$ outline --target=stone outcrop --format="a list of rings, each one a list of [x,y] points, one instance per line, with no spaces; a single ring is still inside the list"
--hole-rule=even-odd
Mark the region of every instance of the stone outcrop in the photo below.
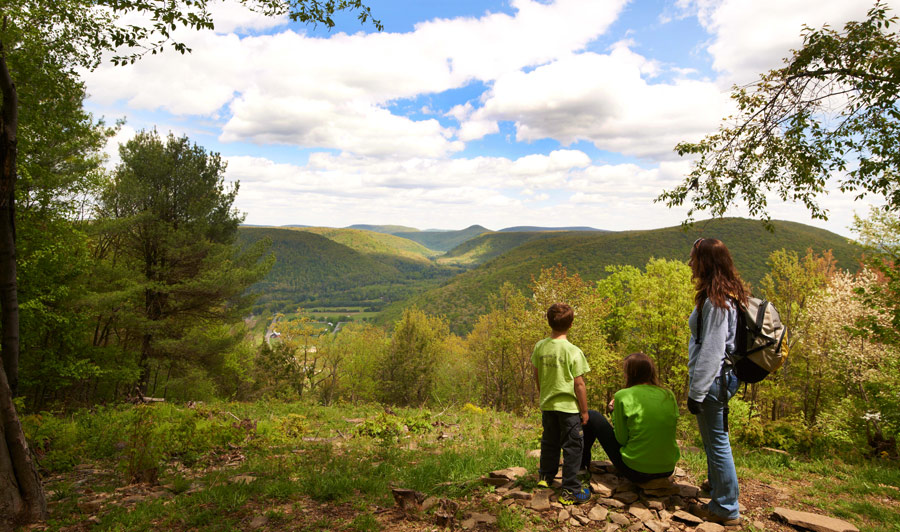
[[[778,507],[774,509],[773,517],[794,526],[800,527],[817,532],[859,532],[857,527],[845,521],[831,517],[805,512]]]

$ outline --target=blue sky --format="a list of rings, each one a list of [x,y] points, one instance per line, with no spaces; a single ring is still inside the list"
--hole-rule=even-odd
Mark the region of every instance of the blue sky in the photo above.
[[[732,109],[728,95],[731,85],[750,82],[799,45],[801,25],[839,24],[864,16],[869,4],[842,0],[502,0],[374,0],[368,3],[385,28],[381,33],[347,13],[339,16],[332,31],[254,15],[230,0],[214,4],[216,31],[181,33],[193,51],[187,56],[167,52],[126,67],[103,66],[86,75],[90,110],[109,119],[126,118],[117,143],[148,127],[185,136],[228,159],[227,178],[242,183],[237,204],[250,224],[347,226],[360,223],[455,229],[478,223],[492,229],[518,225],[585,226],[616,230],[672,226],[684,219],[685,209],[669,209],[652,201],[663,190],[677,184],[692,164],[673,153],[674,144],[710,134]],[[800,206],[771,203],[773,217],[809,223],[846,235],[854,212],[865,215],[867,206],[835,191],[822,201],[831,214],[829,222],[813,222]],[[115,144],[108,147],[115,165]],[[731,214],[744,215],[739,205]]]

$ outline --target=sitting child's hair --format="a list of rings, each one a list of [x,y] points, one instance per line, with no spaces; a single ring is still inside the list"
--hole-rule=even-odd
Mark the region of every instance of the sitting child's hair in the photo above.
[[[625,388],[636,385],[643,384],[649,384],[659,386],[658,372],[652,359],[647,355],[640,352],[629,354],[624,360],[624,372],[626,380]]]
[[[574,317],[574,310],[570,305],[563,303],[555,303],[548,308],[547,315],[548,324],[554,332],[564,332],[568,331],[572,324]]]

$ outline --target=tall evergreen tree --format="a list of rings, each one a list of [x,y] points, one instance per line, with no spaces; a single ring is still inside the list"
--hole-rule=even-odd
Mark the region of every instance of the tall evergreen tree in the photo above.
[[[194,326],[230,320],[237,321],[246,307],[240,304],[242,292],[265,272],[266,264],[256,262],[262,253],[260,245],[243,254],[235,254],[234,243],[238,226],[243,217],[232,207],[239,186],[226,186],[224,179],[225,164],[219,154],[207,152],[187,138],[170,135],[163,140],[155,131],[143,131],[120,148],[121,162],[100,200],[99,215],[117,221],[109,227],[116,234],[121,258],[136,275],[138,285],[133,302],[136,333],[140,338],[139,359],[141,391],[146,393],[152,360],[172,362],[200,355],[195,343],[183,341]]]

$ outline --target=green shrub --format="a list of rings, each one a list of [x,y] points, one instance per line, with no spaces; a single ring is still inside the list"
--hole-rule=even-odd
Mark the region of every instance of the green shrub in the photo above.
[[[753,418],[739,428],[731,428],[737,440],[751,447],[769,447],[795,453],[808,454],[823,445],[823,439],[819,433],[806,427],[801,419],[791,418],[786,418],[775,421],[763,421],[758,418]]]
[[[402,416],[391,415],[384,413],[377,417],[368,419],[357,428],[357,433],[361,435],[380,439],[384,441],[395,441],[405,433],[422,434],[429,432],[432,428],[428,413],[424,411],[419,413]]]

